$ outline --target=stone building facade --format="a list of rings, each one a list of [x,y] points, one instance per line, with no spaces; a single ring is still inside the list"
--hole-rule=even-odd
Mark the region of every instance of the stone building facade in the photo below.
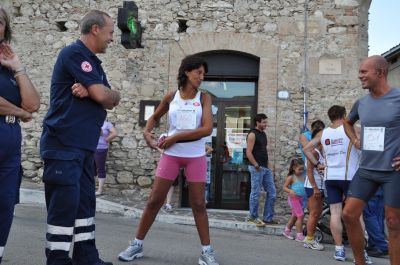
[[[245,107],[251,109],[242,120],[248,128],[251,114],[262,112],[267,113],[269,125],[268,129],[270,164],[275,174],[279,191],[288,170],[288,160],[298,152],[297,138],[303,125],[303,106],[305,97],[310,120],[318,118],[328,121],[326,113],[330,105],[339,104],[349,107],[362,92],[357,79],[358,63],[368,52],[368,11],[371,0],[212,0],[138,0],[139,14],[143,30],[142,42],[143,48],[127,50],[120,43],[120,32],[116,26],[114,44],[100,57],[113,89],[120,91],[122,96],[120,105],[108,114],[108,118],[117,128],[119,136],[112,144],[107,165],[107,191],[111,193],[146,197],[153,181],[158,153],[150,151],[142,137],[142,126],[138,124],[141,100],[159,100],[169,90],[176,89],[176,76],[180,61],[185,55],[200,53],[219,65],[208,85],[218,82],[224,85],[249,80],[254,90],[249,94],[254,101],[246,101]],[[25,63],[32,80],[41,93],[41,110],[30,124],[24,124],[23,159],[25,177],[40,180],[42,166],[38,150],[41,122],[48,108],[50,80],[53,66],[59,50],[79,37],[78,25],[83,14],[91,9],[99,9],[107,12],[115,19],[123,1],[69,0],[3,0],[2,4],[11,13],[15,39],[15,48]],[[217,200],[212,207],[244,209],[246,196],[239,195],[241,203],[231,204],[224,202],[225,189],[248,190],[248,178],[224,184],[221,174],[213,176],[220,183],[211,187]],[[234,67],[236,61],[248,63],[256,70],[249,74],[250,79],[241,76],[241,70]],[[213,159],[215,174],[225,172],[220,157]],[[240,153],[233,164],[245,164],[244,154]],[[165,130],[166,122],[164,119],[156,130],[157,135]],[[236,104],[232,97],[223,107],[227,116],[229,104]],[[232,122],[239,128],[238,119],[224,120],[226,126]],[[232,134],[242,140],[245,131],[236,131]],[[278,192],[278,200],[284,205],[283,194]],[[221,156],[220,146],[216,146],[215,156]],[[218,138],[219,144],[227,140],[226,135]],[[246,171],[244,165],[236,168],[236,172]],[[220,67],[226,68],[228,74],[221,73]],[[225,133],[225,128],[219,129],[218,135]],[[278,94],[283,96],[288,95],[288,99],[278,98]],[[230,65],[229,58],[235,58]]]
[[[388,51],[382,54],[386,59],[389,63],[388,83],[393,87],[400,87],[400,44],[399,44]]]

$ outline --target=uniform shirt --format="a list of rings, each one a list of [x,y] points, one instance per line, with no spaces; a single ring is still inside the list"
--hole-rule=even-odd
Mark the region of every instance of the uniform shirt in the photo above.
[[[100,134],[100,131],[106,116],[106,112],[102,105],[87,97],[81,99],[73,95],[71,88],[73,84],[78,82],[87,87],[94,84],[102,84],[110,88],[99,58],[85,46],[81,40],[77,40],[76,42],[62,49],[58,57],[54,68],[51,82],[50,101],[50,106],[47,114],[44,120],[42,140],[45,141],[47,136],[56,137],[63,145],[94,151],[96,148]]]
[[[266,133],[255,128],[254,128],[248,133],[254,133],[255,135],[255,141],[252,153],[259,166],[266,167],[267,169],[268,165],[268,161],[267,142],[267,138]]]
[[[329,127],[324,129],[322,133],[321,140],[321,145],[322,143],[325,159],[326,168],[325,171],[325,180],[352,180],[353,177],[358,168],[359,164],[359,155],[355,147],[351,144],[350,140],[345,133],[343,125],[336,128]]]
[[[21,107],[21,101],[22,101],[18,85],[16,80],[11,70],[5,67],[0,64],[0,96],[11,103],[16,106]]]
[[[393,88],[387,93],[377,99],[369,94],[357,100],[352,108],[348,118],[352,122],[361,121],[361,153],[360,168],[381,171],[393,171],[392,162],[393,157],[400,156],[400,88]]]

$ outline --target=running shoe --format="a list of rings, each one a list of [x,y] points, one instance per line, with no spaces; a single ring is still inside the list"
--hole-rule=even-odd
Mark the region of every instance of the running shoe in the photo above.
[[[305,238],[303,242],[304,242],[303,246],[306,248],[307,248],[320,251],[324,250],[324,246],[316,241],[315,239],[311,240],[307,240],[307,238]]]
[[[305,238],[303,234],[301,233],[297,233],[296,238],[295,236],[295,241],[299,242],[303,242]]]
[[[168,204],[165,204],[163,208],[164,208],[165,211],[170,212],[173,210],[172,205]]]
[[[198,261],[198,265],[219,265],[219,264],[215,259],[215,254],[214,250],[211,249],[207,251],[202,253]]]
[[[291,234],[291,230],[287,228],[285,228],[282,233],[285,237],[291,240],[295,239],[294,238]]]
[[[364,257],[365,263],[369,265],[369,264],[373,264],[373,262],[369,256],[366,250],[364,250]],[[353,261],[355,263],[356,263],[354,259]]]
[[[334,256],[335,260],[341,261],[345,261],[346,260],[345,253],[345,249],[343,248],[339,250],[336,250]]]
[[[265,223],[259,219],[257,218],[252,218],[248,217],[247,220],[247,222],[251,224],[255,224],[258,227],[264,227],[265,225]]]
[[[143,257],[143,246],[139,245],[135,240],[133,240],[129,242],[129,246],[123,251],[118,255],[119,260],[124,261],[131,261],[134,259],[140,258]]]
[[[267,221],[268,220],[263,220],[264,223],[270,225],[275,225],[280,224],[279,221],[273,220],[274,219]]]

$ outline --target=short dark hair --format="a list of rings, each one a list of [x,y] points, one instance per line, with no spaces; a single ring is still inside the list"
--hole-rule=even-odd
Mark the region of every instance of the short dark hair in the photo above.
[[[4,8],[0,7],[0,16],[2,16],[5,21],[5,25],[4,40],[8,42],[10,42],[12,38],[12,31],[10,23],[10,20],[8,14],[5,10]]]
[[[105,26],[106,22],[106,17],[110,17],[108,14],[102,11],[96,10],[92,10],[85,14],[80,23],[81,33],[83,35],[90,33],[91,29],[93,25],[97,25],[101,28]]]
[[[346,111],[345,107],[337,105],[334,105],[330,107],[328,111],[328,115],[331,122],[333,122],[340,119],[345,118],[346,112]]]
[[[369,57],[369,58],[373,59],[374,64],[375,68],[375,69],[378,73],[380,71],[386,77],[387,77],[389,69],[389,65],[386,59],[382,56],[377,55],[374,55]]]
[[[267,116],[263,113],[258,113],[258,115],[257,113],[253,119],[254,123],[255,126],[257,122],[261,122],[262,120],[267,119]]]
[[[325,125],[323,121],[319,120],[315,120],[315,121],[311,123],[311,130],[312,132],[316,130],[321,130],[325,128]]]
[[[178,89],[179,89],[185,85],[188,79],[188,78],[185,72],[200,68],[202,65],[204,68],[206,74],[208,71],[208,65],[206,61],[201,57],[194,55],[189,55],[182,59],[181,64],[179,68],[177,79],[178,83]]]

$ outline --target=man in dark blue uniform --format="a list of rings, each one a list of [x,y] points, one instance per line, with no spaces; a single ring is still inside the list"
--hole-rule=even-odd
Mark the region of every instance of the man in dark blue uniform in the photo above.
[[[43,131],[41,139],[40,150],[44,165],[43,180],[45,184],[45,192],[48,215],[47,220],[46,249],[47,265],[109,265],[113,263],[101,261],[95,242],[95,225],[94,221],[95,209],[94,154],[106,114],[105,109],[113,109],[119,102],[119,93],[111,89],[96,53],[104,53],[109,43],[113,41],[114,24],[109,15],[103,12],[94,10],[86,14],[81,22],[81,36],[79,40],[61,50],[55,65],[51,82],[50,101],[50,106],[43,123]],[[74,242],[72,260],[68,254],[74,237]]]

